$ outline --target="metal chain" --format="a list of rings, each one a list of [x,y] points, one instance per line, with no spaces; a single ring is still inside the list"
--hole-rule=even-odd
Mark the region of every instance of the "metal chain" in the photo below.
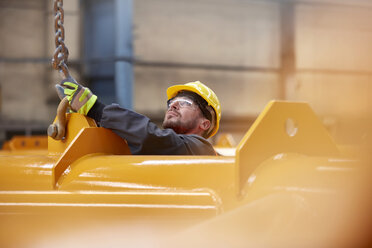
[[[64,19],[63,0],[54,0],[55,27],[55,44],[56,48],[53,56],[52,63],[53,68],[63,73],[63,77],[65,78],[70,77],[69,71],[67,66],[67,62],[69,53],[67,47],[66,47],[64,42],[65,36],[65,30],[63,25],[64,23]]]

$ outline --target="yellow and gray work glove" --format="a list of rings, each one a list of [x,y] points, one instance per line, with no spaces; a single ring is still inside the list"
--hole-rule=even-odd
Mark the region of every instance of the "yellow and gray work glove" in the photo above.
[[[66,95],[69,102],[72,111],[74,111],[84,115],[86,115],[93,106],[97,100],[97,96],[92,93],[88,88],[84,87],[76,82],[73,78],[67,78],[60,83],[55,86],[57,90],[58,95],[62,100]]]

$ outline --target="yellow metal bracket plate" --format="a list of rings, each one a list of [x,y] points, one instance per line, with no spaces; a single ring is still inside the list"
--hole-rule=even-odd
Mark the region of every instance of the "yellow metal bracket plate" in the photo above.
[[[53,185],[56,186],[60,177],[71,164],[78,159],[85,155],[96,153],[101,153],[117,155],[131,155],[130,151],[126,141],[108,129],[102,128],[83,128],[77,135],[64,152],[59,159],[55,165],[53,169],[53,177],[54,181]]]
[[[236,151],[236,170],[238,181],[237,189],[240,190],[246,183],[250,175],[264,160],[281,153],[296,153],[313,156],[339,156],[339,151],[337,146],[319,119],[307,103],[290,102],[280,101],[271,101],[266,107],[256,120],[238,145]]]
[[[82,128],[89,127],[97,127],[97,126],[94,120],[90,118],[77,113],[72,113],[70,114],[66,114],[66,122],[67,120],[65,138],[62,140],[56,140],[50,137],[48,137],[48,150],[49,154],[59,154],[64,152],[65,150],[70,144],[81,130]],[[57,117],[54,121],[54,123],[56,123]]]

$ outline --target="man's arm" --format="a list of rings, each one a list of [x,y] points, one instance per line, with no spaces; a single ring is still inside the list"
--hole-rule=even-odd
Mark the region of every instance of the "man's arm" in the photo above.
[[[159,128],[145,116],[121,107],[115,103],[107,106],[97,100],[97,97],[87,88],[79,84],[72,78],[69,78],[62,81],[56,88],[60,98],[67,96],[69,102],[72,110],[88,116],[92,118],[101,126],[110,129],[127,141],[132,153],[132,154],[165,155],[214,155],[216,154],[211,144],[203,138],[195,135],[180,135],[176,133],[171,129],[164,130]]]
[[[132,154],[151,155],[214,155],[216,154],[211,144],[203,138],[196,135],[180,135],[176,133],[171,129],[159,129],[148,117],[121,107],[116,104],[106,106],[98,101],[96,103],[88,113],[88,116],[96,120],[99,125],[103,127],[108,128],[124,139],[126,139],[131,150]]]

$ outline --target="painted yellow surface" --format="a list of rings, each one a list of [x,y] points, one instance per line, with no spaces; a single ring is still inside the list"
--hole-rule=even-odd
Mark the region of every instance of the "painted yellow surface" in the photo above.
[[[220,134],[216,142],[215,146],[217,147],[228,148],[232,148],[236,146],[235,141],[232,135],[228,133],[223,133],[221,134]]]
[[[110,130],[103,128],[94,127],[90,128],[82,128],[64,152],[60,157],[53,169],[53,173],[54,185],[58,181],[60,177],[68,167],[70,165],[76,160],[85,155],[93,154],[98,153],[105,153],[119,155],[131,155],[130,151],[126,141],[121,138],[114,133]]]
[[[367,167],[355,157],[351,158],[342,153],[306,103],[270,102],[236,148],[236,156],[131,156],[126,142],[108,130],[96,127],[88,118],[75,114],[68,116],[67,135],[63,141],[49,140],[49,151],[4,151],[0,153],[0,241],[5,245],[24,245],[8,237],[16,232],[28,230],[23,242],[32,242],[35,236],[60,233],[68,236],[67,230],[73,225],[80,226],[73,233],[86,229],[92,221],[105,231],[110,232],[116,224],[125,229],[135,223],[141,223],[136,230],[140,233],[149,228],[160,227],[151,230],[179,231],[197,223],[202,223],[178,235],[185,247],[214,247],[221,243],[225,247],[230,246],[220,231],[226,229],[225,234],[238,248],[247,244],[254,246],[269,237],[276,242],[288,245],[299,245],[301,240],[295,239],[296,243],[291,243],[290,237],[283,234],[286,229],[307,241],[317,236],[319,229],[327,237],[331,236],[330,230],[336,226],[329,224],[325,231],[320,223],[325,220],[343,227],[348,223],[335,221],[346,216],[350,209],[338,207],[352,205],[360,200],[355,197],[361,187]],[[37,220],[39,224],[30,232],[30,227]],[[263,242],[263,246],[275,244]],[[363,187],[370,194],[369,187]],[[207,240],[211,235],[216,238]],[[309,222],[309,228],[303,227]],[[119,238],[120,243],[126,241]]]
[[[65,138],[62,140],[54,140],[53,138],[49,137],[48,138],[48,149],[49,153],[54,154],[58,154],[63,153],[70,144],[81,130],[82,128],[89,127],[97,127],[97,126],[94,120],[90,118],[76,113],[71,113],[73,114],[67,114],[66,118],[68,125],[67,123]],[[56,123],[57,119],[56,120],[55,118],[54,123]]]
[[[16,151],[35,150],[46,150],[48,145],[48,141],[46,136],[39,135],[35,135],[33,136],[13,136],[12,139],[4,143],[2,149],[4,151]]]
[[[296,103],[281,101],[272,101],[266,107],[253,124],[237,147],[236,150],[238,183],[237,188],[240,189],[247,183],[248,178],[256,167],[260,165],[266,159],[277,154],[288,153],[293,153],[304,154],[312,156],[323,156],[330,157],[339,156],[340,154],[336,144],[308,104],[304,103]]]

